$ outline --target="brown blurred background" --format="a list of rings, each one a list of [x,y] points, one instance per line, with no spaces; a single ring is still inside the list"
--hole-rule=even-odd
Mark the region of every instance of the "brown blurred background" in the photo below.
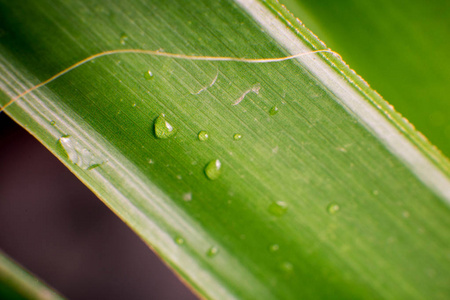
[[[145,244],[61,163],[43,146],[29,134],[7,117],[5,113],[0,114],[0,249],[70,299],[197,299]]]

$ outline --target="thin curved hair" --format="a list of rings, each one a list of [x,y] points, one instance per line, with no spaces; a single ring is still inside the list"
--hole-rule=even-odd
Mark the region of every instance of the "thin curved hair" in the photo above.
[[[322,52],[331,53],[340,57],[340,55],[333,51],[328,49],[317,50],[294,54],[289,56],[270,58],[244,58],[220,56],[203,56],[179,54],[152,50],[134,49],[118,49],[101,52],[92,55],[70,66],[54,75],[48,79],[30,88],[9,100],[4,106],[0,108],[0,113],[21,98],[38,89],[54,81],[64,75],[88,62],[101,57],[119,54],[140,54],[154,56],[166,57],[175,59],[197,61],[221,61],[238,62],[251,64],[255,63],[272,63],[290,60],[303,56]]]

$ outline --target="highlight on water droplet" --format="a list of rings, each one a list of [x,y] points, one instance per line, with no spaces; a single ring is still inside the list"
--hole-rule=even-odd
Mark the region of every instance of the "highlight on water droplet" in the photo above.
[[[219,178],[221,174],[221,170],[222,166],[220,160],[218,159],[210,161],[207,165],[206,165],[204,170],[205,172],[206,177],[211,180],[215,180]]]
[[[272,252],[277,252],[279,249],[279,245],[277,244],[273,244],[269,246],[269,251]]]
[[[242,139],[242,135],[238,133],[234,134],[233,138],[234,140],[238,140]]]
[[[53,120],[51,122],[50,120],[50,125],[53,126],[57,123]]]
[[[201,141],[205,141],[209,139],[209,134],[205,131],[203,130],[199,132],[198,135],[198,139]]]
[[[124,33],[122,33],[120,37],[120,44],[125,45],[128,39],[128,36]]]
[[[339,205],[337,203],[333,202],[331,203],[327,206],[327,210],[329,214],[336,214],[340,209]]]
[[[148,71],[144,72],[144,77],[146,80],[150,80],[153,79],[154,75],[153,74],[149,69]]]
[[[179,245],[181,245],[185,243],[185,242],[183,238],[178,236],[178,237],[175,238],[175,243]]]
[[[103,160],[93,155],[91,152],[70,136],[64,136],[59,139],[60,146],[61,145],[66,153],[69,160],[74,164],[85,170],[90,170],[95,168],[99,166],[103,163]]]
[[[272,203],[271,203],[268,209],[269,213],[270,213],[275,216],[281,216],[285,214],[288,208],[288,204],[282,201],[277,201]]]
[[[279,110],[277,106],[276,105],[274,106],[269,110],[269,114],[272,115],[273,115],[277,114]]]
[[[217,247],[213,246],[212,247],[208,249],[207,254],[208,257],[213,257],[217,255],[219,251],[219,249]]]
[[[162,139],[166,139],[172,137],[176,132],[175,128],[167,121],[164,114],[160,114],[156,119],[154,123],[154,132],[156,137]]]

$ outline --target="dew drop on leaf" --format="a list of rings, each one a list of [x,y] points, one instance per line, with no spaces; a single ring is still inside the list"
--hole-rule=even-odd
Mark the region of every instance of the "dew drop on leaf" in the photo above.
[[[175,240],[176,244],[181,245],[185,243],[184,239],[181,237],[176,237]]]
[[[288,208],[287,203],[286,203],[282,201],[278,201],[271,203],[268,209],[269,213],[270,213],[275,216],[281,216],[285,214]]]
[[[201,141],[205,141],[209,139],[209,136],[207,132],[203,130],[199,132],[198,135],[198,139]]]
[[[213,257],[217,255],[219,251],[219,249],[217,247],[213,246],[212,247],[208,249],[207,254],[208,257]]]
[[[333,214],[332,215],[337,213],[340,209],[339,205],[336,203],[333,202],[331,203],[327,206],[327,210],[329,214]]]
[[[221,163],[219,159],[217,159],[209,162],[204,169],[206,177],[211,180],[215,180],[219,178],[221,173],[221,167],[222,167]]]
[[[90,170],[95,168],[99,166],[103,163],[103,160],[97,157],[90,151],[84,147],[80,143],[70,136],[64,136],[59,139],[60,146],[61,145],[66,153],[69,160],[74,164],[85,170]]]
[[[282,264],[281,262],[280,268],[285,274],[289,274],[293,272],[293,265],[289,262],[283,262]]]
[[[167,121],[164,114],[160,114],[156,119],[154,123],[154,132],[156,137],[161,139],[165,139],[169,138],[174,135],[175,135],[176,131],[174,127]]]
[[[182,199],[183,197],[183,200],[187,202],[192,201],[192,193],[191,192],[183,194]]]
[[[277,114],[279,110],[277,106],[276,105],[274,106],[269,110],[269,114],[272,115],[273,115]]]
[[[272,252],[277,252],[279,249],[279,245],[277,244],[273,244],[269,246],[269,251]]]
[[[122,33],[120,37],[120,44],[125,45],[128,39],[128,36],[124,33]]]
[[[149,70],[145,72],[144,73],[144,77],[146,80],[150,80],[153,79],[154,76],[150,70]]]
[[[50,123],[51,126],[53,126],[57,123],[56,122],[52,120]]]
[[[235,135],[234,133],[233,139],[236,140],[240,140],[242,137],[242,135],[238,133],[236,133]]]

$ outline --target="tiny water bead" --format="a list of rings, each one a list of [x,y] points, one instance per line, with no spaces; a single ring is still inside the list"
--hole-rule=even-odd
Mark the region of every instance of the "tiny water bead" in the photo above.
[[[211,180],[215,180],[219,178],[221,174],[221,170],[222,166],[220,161],[221,160],[217,159],[209,162],[204,169],[206,177]]]
[[[327,210],[329,214],[336,214],[340,209],[339,205],[336,203],[333,202],[331,203],[327,206]]]
[[[279,249],[279,245],[277,244],[273,244],[269,246],[269,251],[272,252],[277,252]]]
[[[120,44],[125,45],[128,39],[128,36],[124,33],[122,33],[120,37]]]
[[[176,132],[175,128],[167,121],[164,114],[160,114],[156,119],[154,123],[154,132],[156,137],[162,139],[166,139],[172,137]]]
[[[292,273],[294,268],[292,264],[291,263],[286,261],[286,262],[281,263],[280,268],[285,274],[289,274]]]
[[[206,253],[208,257],[213,257],[217,255],[219,251],[219,249],[217,247],[213,246],[212,247],[208,249],[207,253]]]
[[[205,141],[209,139],[209,136],[207,132],[202,130],[202,132],[201,130],[198,134],[198,139],[201,141]]]
[[[175,243],[179,245],[183,245],[185,242],[183,238],[181,237],[176,237],[175,239]]]
[[[234,140],[238,140],[242,139],[242,135],[238,133],[234,134],[233,138]]]
[[[144,72],[144,77],[146,80],[150,80],[153,79],[154,75],[153,74],[149,69],[148,71]]]
[[[271,203],[268,209],[269,213],[275,216],[281,216],[285,214],[288,208],[288,204],[282,201],[277,201],[272,203]]]
[[[274,106],[269,110],[269,114],[272,115],[273,115],[277,114],[279,110],[277,106],[276,105]]]
[[[191,192],[183,194],[182,199],[183,197],[183,200],[187,202],[192,201],[192,193]]]
[[[56,122],[52,120],[50,123],[51,126],[55,126]]]

